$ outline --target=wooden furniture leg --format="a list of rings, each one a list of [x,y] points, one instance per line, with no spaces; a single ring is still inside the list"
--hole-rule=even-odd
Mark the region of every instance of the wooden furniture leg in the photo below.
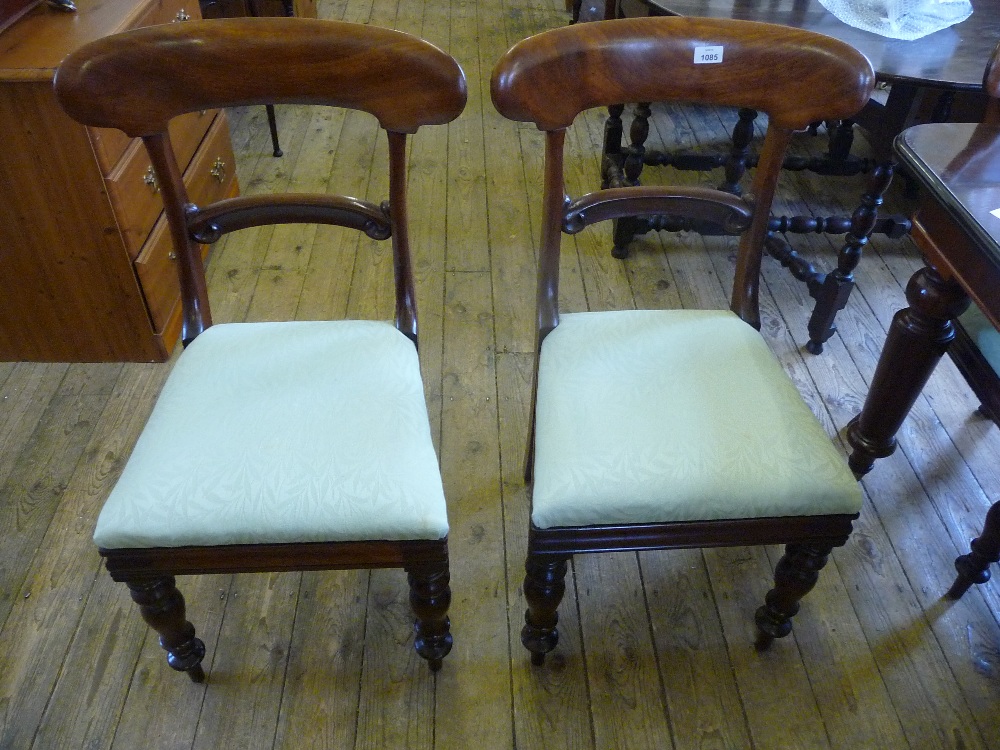
[[[871,470],[875,460],[891,455],[896,447],[895,435],[934,369],[955,336],[955,327],[952,321],[969,306],[969,297],[955,280],[943,278],[933,266],[927,266],[914,274],[907,286],[906,295],[909,307],[896,313],[891,324],[863,410],[847,426],[847,438],[852,448],[849,464],[856,477],[861,478]]]
[[[276,118],[275,109],[273,104],[266,104],[265,108],[271,139],[274,158],[283,156],[283,152],[280,145],[276,122]],[[293,0],[282,0],[282,9],[285,17],[294,17],[294,9]],[[256,0],[249,0],[247,6],[250,17],[259,17],[260,15],[256,4]]]
[[[443,657],[451,651],[453,640],[450,631],[450,622],[447,613],[451,601],[450,578],[447,561],[442,563],[407,567],[411,607],[415,616],[414,630],[415,634],[415,649],[421,657],[427,660],[431,671],[438,671],[441,667]]]
[[[623,170],[626,184],[630,186],[640,185],[640,176],[644,166],[645,145],[649,132],[650,102],[643,102],[636,105],[629,132],[629,145],[623,163]],[[648,221],[635,217],[622,217],[613,221],[613,241],[612,256],[620,260],[628,257],[628,246],[634,237],[650,230]]]
[[[755,615],[755,621],[758,628],[756,647],[760,650],[766,649],[774,639],[787,636],[792,630],[791,618],[799,611],[801,599],[812,590],[823,567],[827,564],[833,545],[788,544],[784,554],[777,564],[775,572],[775,585],[765,597],[765,604],[758,609]]]
[[[805,348],[812,354],[822,353],[825,342],[836,332],[835,320],[837,313],[845,307],[854,285],[853,272],[860,260],[862,252],[875,228],[879,208],[883,202],[883,197],[891,182],[895,168],[890,160],[877,166],[870,175],[866,192],[862,196],[861,203],[852,215],[850,229],[845,239],[845,243],[839,253],[837,268],[826,275],[820,284],[810,287],[810,295],[816,299],[816,304],[808,323],[809,340]]]
[[[733,130],[732,137],[732,144],[729,156],[724,166],[725,178],[717,189],[737,195],[742,193],[740,183],[747,169],[747,161],[750,154],[750,144],[754,134],[754,123],[758,115],[757,111],[749,108],[740,108],[738,114],[738,120]]]
[[[549,558],[538,559],[529,555],[526,565],[526,575],[523,588],[528,606],[521,634],[522,643],[531,653],[531,663],[538,666],[544,663],[545,654],[554,649],[558,641],[558,607],[564,595],[568,558],[553,560]]]
[[[971,542],[971,552],[956,558],[955,565],[958,575],[946,596],[952,599],[958,599],[974,584],[981,584],[990,580],[989,566],[1000,561],[1000,501],[993,504],[987,514],[982,534]]]
[[[194,626],[186,620],[185,603],[183,597],[175,585],[175,577],[169,576],[161,578],[126,582],[133,600],[138,605],[144,621],[160,635],[159,641],[162,648],[167,651],[167,659],[169,666],[178,671],[186,672],[193,682],[202,683],[205,677],[201,662],[205,655],[205,644],[195,636]]]

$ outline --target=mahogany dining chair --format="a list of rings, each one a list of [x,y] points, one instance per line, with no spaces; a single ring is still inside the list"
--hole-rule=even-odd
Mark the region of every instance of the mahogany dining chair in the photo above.
[[[406,138],[421,126],[447,123],[462,113],[467,97],[464,74],[452,56],[411,35],[366,25],[309,19],[244,18],[155,26],[105,38],[78,49],[59,68],[54,82],[58,100],[71,117],[89,126],[118,128],[144,141],[156,171],[175,249],[183,307],[183,350],[123,471],[100,514],[94,537],[112,578],[126,583],[145,621],[158,632],[170,666],[201,682],[205,649],[188,619],[174,576],[186,574],[399,567],[408,571],[416,650],[435,671],[451,648],[447,510],[425,402],[417,352],[417,319],[408,235]],[[380,205],[339,195],[283,194],[237,197],[198,207],[189,202],[167,133],[168,121],[179,114],[211,108],[274,103],[320,105],[356,109],[373,115],[388,135],[389,199]],[[290,222],[331,224],[357,229],[376,239],[391,239],[395,280],[395,323],[351,320],[212,324],[200,245],[247,227]]]
[[[535,124],[545,135],[541,241],[538,255],[536,362],[526,477],[532,484],[524,593],[528,604],[521,639],[536,665],[556,646],[558,613],[570,557],[580,553],[785,543],[787,548],[775,571],[775,585],[756,614],[759,648],[788,633],[802,597],[812,588],[833,547],[845,544],[862,504],[862,494],[843,458],[759,334],[759,274],[769,212],[785,150],[792,133],[818,120],[849,118],[869,100],[875,77],[866,58],[844,43],[810,32],[760,23],[690,18],[643,18],[570,25],[516,43],[494,68],[491,85],[494,105],[508,119]],[[768,129],[752,187],[743,197],[709,188],[640,186],[605,189],[570,199],[565,192],[563,151],[567,130],[581,111],[632,101],[686,102],[757,109],[768,114]],[[730,310],[671,310],[561,311],[559,281],[561,236],[616,217],[658,213],[687,216],[713,222],[740,236]]]

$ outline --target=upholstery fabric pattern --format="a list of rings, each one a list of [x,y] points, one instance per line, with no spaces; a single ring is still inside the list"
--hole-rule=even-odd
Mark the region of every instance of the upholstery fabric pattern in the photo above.
[[[757,331],[729,311],[658,310],[566,314],[543,342],[539,369],[532,519],[537,527],[620,524],[857,513],[861,506],[861,491],[843,459]]]
[[[210,327],[182,353],[119,480],[99,516],[94,538],[99,547],[113,548],[384,539],[440,539],[449,531],[438,461],[432,443],[417,354],[412,342],[388,323],[368,321],[227,324]]]

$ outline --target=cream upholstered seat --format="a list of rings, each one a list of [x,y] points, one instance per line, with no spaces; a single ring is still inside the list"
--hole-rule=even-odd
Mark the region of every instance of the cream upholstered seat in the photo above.
[[[158,632],[170,666],[202,681],[205,647],[189,621],[174,576],[184,574],[403,567],[409,584],[416,650],[436,671],[451,648],[447,511],[425,403],[417,350],[417,321],[407,212],[406,137],[422,126],[448,123],[460,114],[467,98],[464,75],[453,57],[411,35],[366,25],[307,19],[255,18],[190,22],[149,27],[102,39],[73,52],[56,72],[56,97],[70,116],[89,126],[118,128],[143,140],[157,175],[176,258],[185,345],[122,474],[100,515],[94,537],[113,579],[125,582],[145,621]],[[346,107],[373,115],[388,135],[389,200],[377,204],[337,194],[263,194],[230,198],[199,207],[191,204],[169,140],[167,123],[180,114],[212,108],[277,103]],[[395,324],[353,320],[212,324],[200,245],[247,227],[294,222],[331,224],[363,231],[374,240],[391,240],[395,293]]]
[[[564,314],[542,345],[537,396],[532,521],[537,528],[592,525],[690,521],[802,515],[855,514],[861,509],[861,491],[842,458],[757,331],[729,311],[691,310],[646,310]]]
[[[94,538],[100,548],[161,547],[396,539],[443,539],[448,533],[446,507],[425,404],[417,354],[412,342],[390,324],[368,321],[218,324],[205,331],[182,353],[121,476],[99,516]]]
[[[546,136],[542,226],[537,282],[537,371],[526,477],[532,484],[524,595],[528,606],[521,638],[537,665],[558,642],[558,613],[569,559],[577,553],[779,543],[788,545],[775,572],[775,584],[756,615],[759,647],[790,632],[792,619],[834,547],[845,544],[863,496],[845,462],[759,334],[759,274],[772,197],[790,135],[814,121],[848,118],[865,105],[875,78],[866,58],[842,43],[813,33],[751,22],[665,17],[620,20],[555,29],[517,43],[496,66],[491,83],[494,105],[509,119],[534,123]],[[570,199],[565,193],[563,158],[566,130],[582,110],[632,101],[687,101],[766,111],[769,123],[753,185],[745,198],[708,188],[632,186],[607,189]],[[720,226],[726,233],[741,234],[730,311],[640,310],[562,313],[558,306],[561,233],[576,233],[597,222],[637,215],[666,215]],[[699,62],[698,48],[718,50],[716,63]]]

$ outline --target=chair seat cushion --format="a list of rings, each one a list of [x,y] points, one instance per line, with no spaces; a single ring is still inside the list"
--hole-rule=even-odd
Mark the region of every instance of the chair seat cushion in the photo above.
[[[656,310],[566,314],[543,342],[538,379],[532,520],[538,528],[858,513],[862,494],[845,461],[756,330],[728,311]]]
[[[449,530],[441,479],[431,437],[417,354],[413,343],[390,324],[368,321],[227,324],[209,327],[182,353],[119,480],[100,514],[93,539],[105,549],[271,543],[444,538]]]

